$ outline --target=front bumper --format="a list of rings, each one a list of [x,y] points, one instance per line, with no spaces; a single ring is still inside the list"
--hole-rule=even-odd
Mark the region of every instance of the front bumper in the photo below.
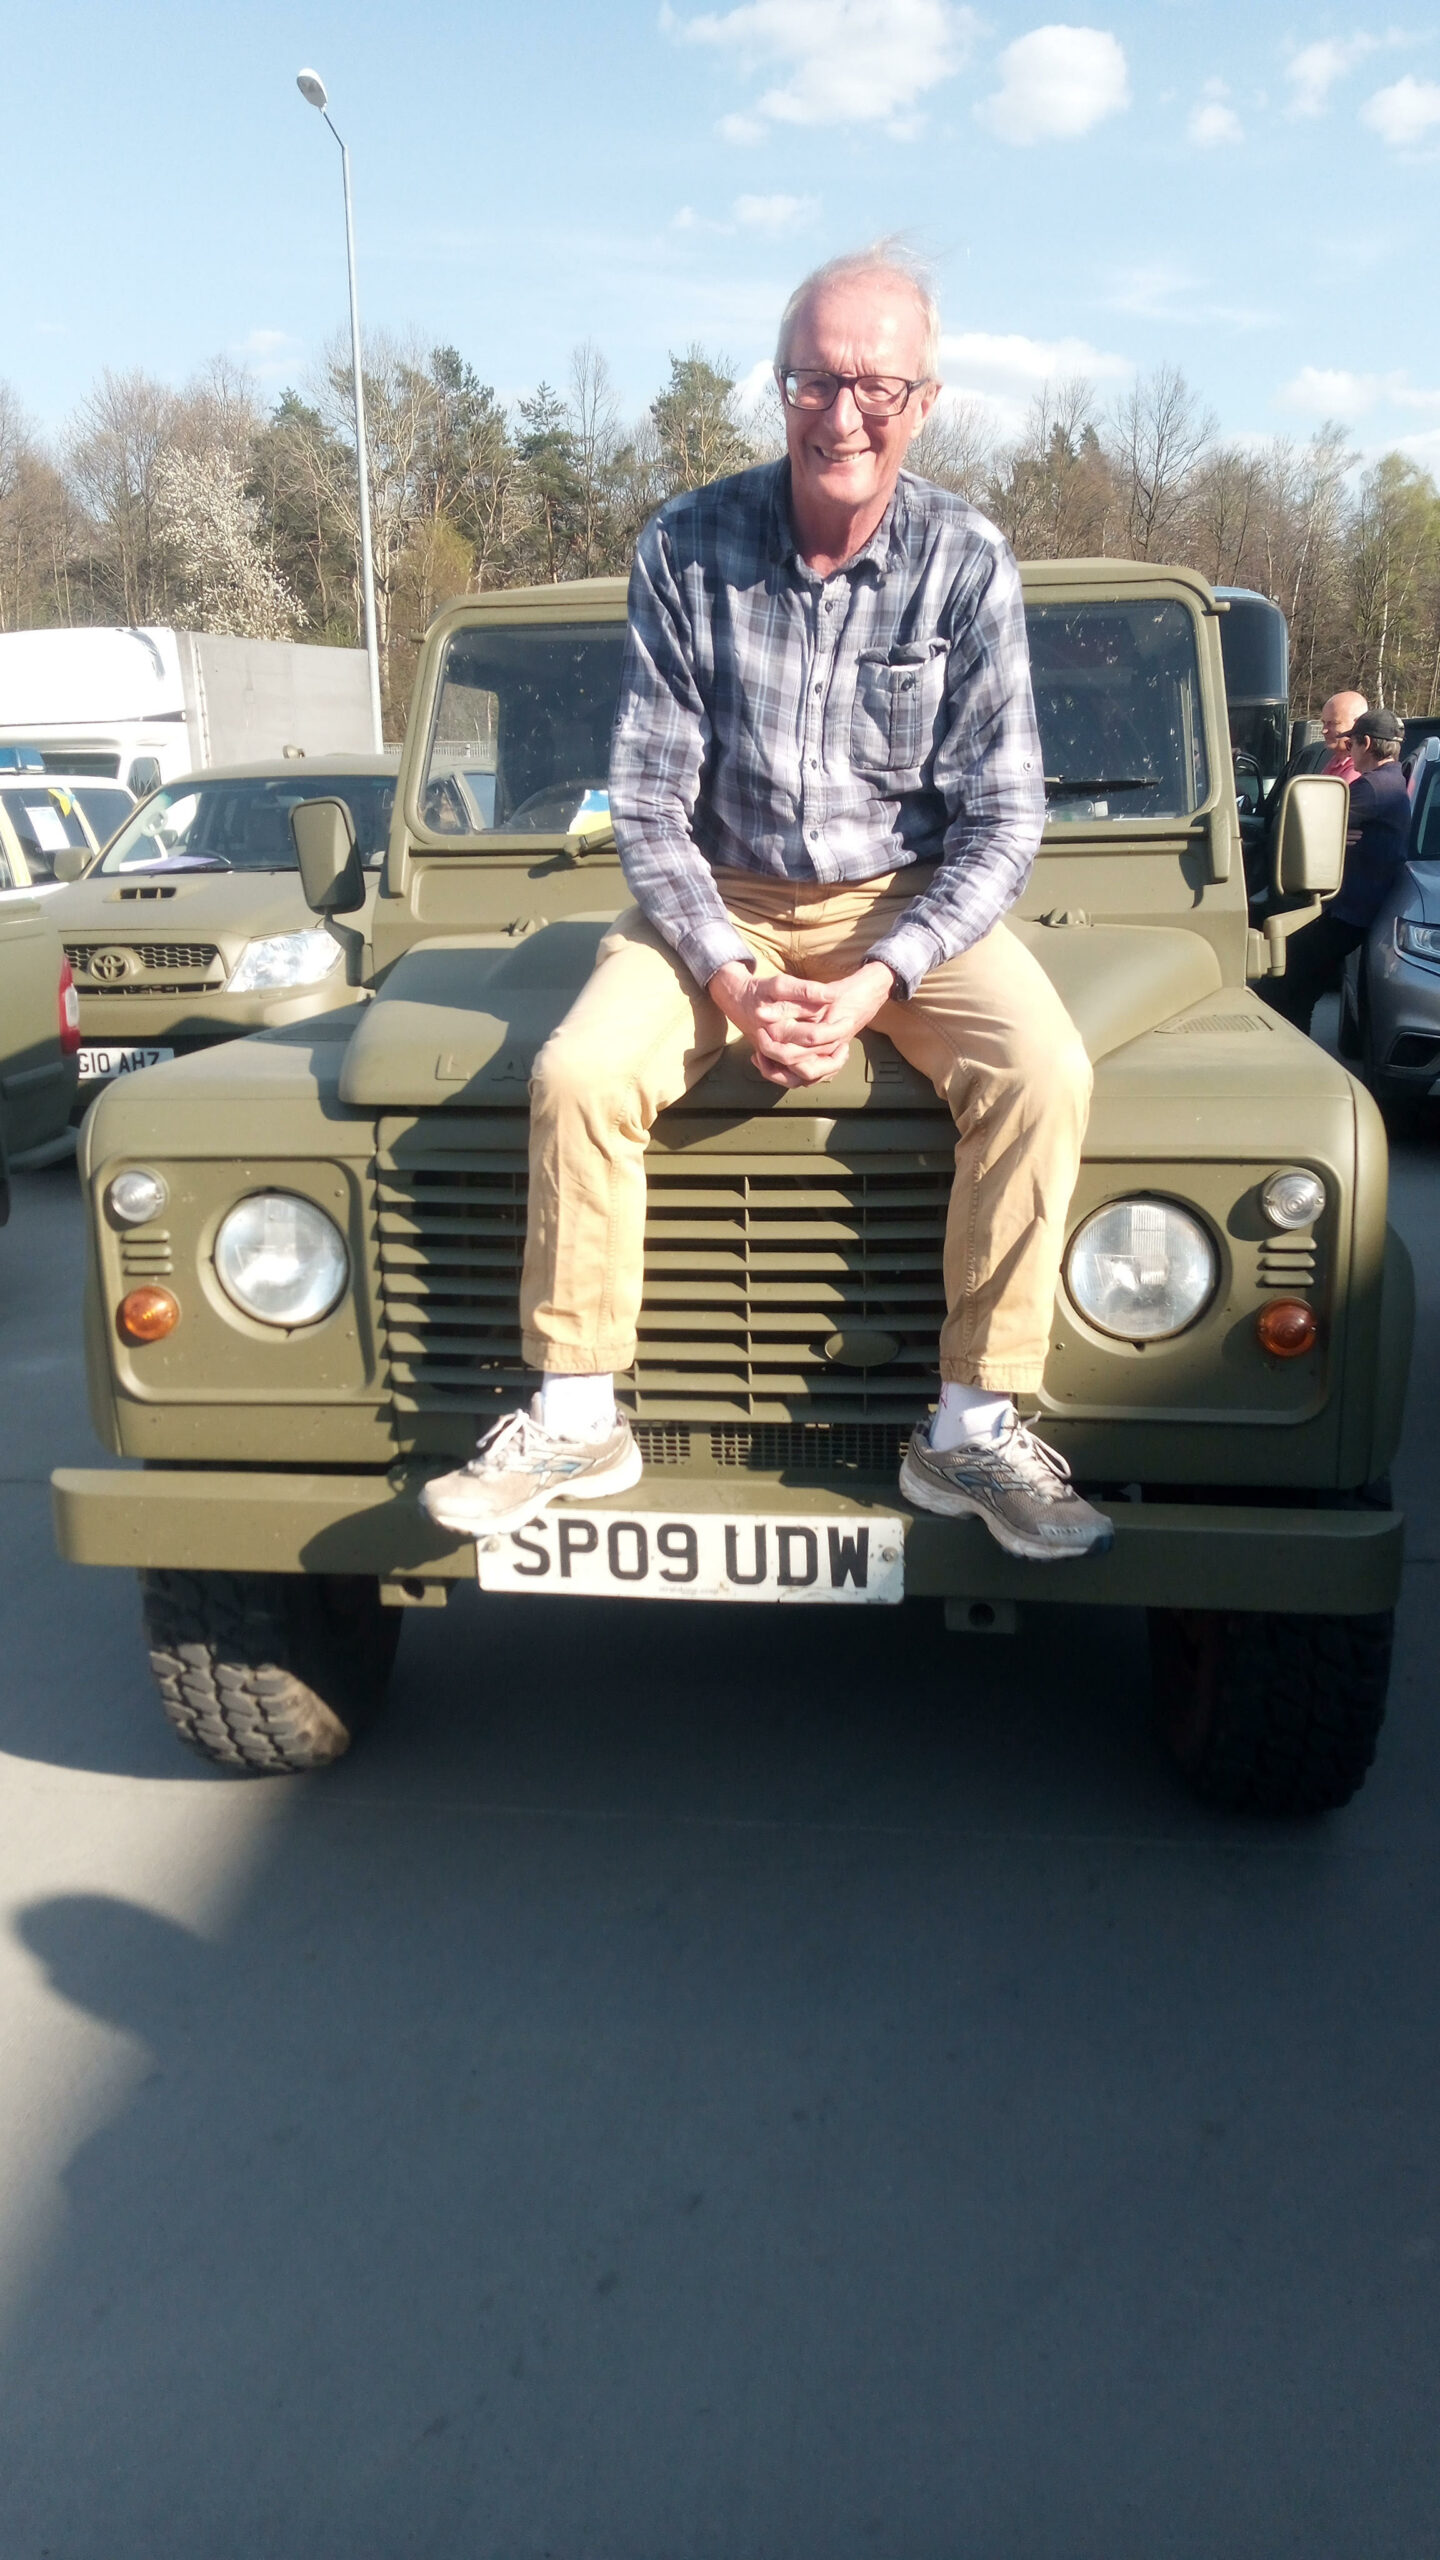
[[[1398,1512],[1141,1502],[1114,1505],[1115,1546],[1107,1556],[1048,1565],[1009,1558],[977,1520],[953,1522],[910,1513],[891,1488],[870,1484],[852,1489],[752,1475],[723,1483],[666,1470],[647,1475],[642,1492],[590,1506],[625,1514],[638,1504],[675,1512],[866,1517],[882,1512],[906,1521],[906,1591],[914,1597],[1343,1614],[1383,1611],[1397,1598],[1403,1557],[1403,1521]],[[396,1468],[387,1473],[323,1474],[159,1467],[152,1469],[61,1469],[51,1478],[56,1534],[62,1556],[75,1563],[180,1569],[341,1573],[434,1584],[475,1578],[474,1547],[433,1527],[419,1507],[418,1492],[431,1468]]]

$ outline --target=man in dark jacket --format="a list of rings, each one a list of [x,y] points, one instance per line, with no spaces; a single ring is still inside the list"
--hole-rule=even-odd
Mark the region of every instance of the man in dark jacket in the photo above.
[[[1261,991],[1273,1008],[1307,1033],[1319,996],[1338,987],[1347,956],[1364,941],[1402,860],[1409,827],[1410,807],[1405,777],[1398,762],[1404,722],[1392,711],[1375,711],[1357,716],[1350,734],[1350,751],[1357,777],[1351,784],[1344,870],[1340,890],[1315,920],[1290,937],[1284,978],[1262,982]]]

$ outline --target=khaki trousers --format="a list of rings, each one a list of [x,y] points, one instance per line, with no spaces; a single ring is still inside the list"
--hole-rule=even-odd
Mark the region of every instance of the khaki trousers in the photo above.
[[[958,1134],[943,1259],[947,1314],[940,1341],[941,1377],[991,1391],[1034,1391],[1041,1382],[1070,1202],[1093,1082],[1081,1040],[1043,969],[1002,925],[966,953],[931,972],[908,1001],[889,1001],[873,1023],[932,1084],[953,1114]],[[536,1059],[531,1088],[529,1225],[520,1299],[526,1363],[543,1372],[602,1375],[632,1366],[642,1291],[646,1145],[656,1117],[702,1078],[737,1032],[635,909],[603,938],[592,977]],[[776,882],[746,872],[716,874],[728,912],[762,968],[826,981],[852,972],[914,897],[914,874],[902,872],[848,887]],[[813,1088],[816,1109],[825,1110],[825,1085]]]

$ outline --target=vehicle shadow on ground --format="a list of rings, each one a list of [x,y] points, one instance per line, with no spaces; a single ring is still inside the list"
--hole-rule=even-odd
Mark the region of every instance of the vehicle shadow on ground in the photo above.
[[[1346,2560],[1421,2549],[1434,2479],[1432,2269],[1412,2254],[1424,2221],[1437,2065],[1421,1971],[1378,1954],[1410,1943],[1415,1878],[1403,1861],[1340,1857],[1335,1829],[1238,1831],[1186,1813],[1146,1749],[1137,1622],[1061,1611],[1019,1643],[948,1638],[910,1619],[796,1613],[483,1607],[471,1596],[446,1619],[411,1623],[393,1715],[351,1764],[286,1789],[287,1812],[218,1942],[106,1894],[55,1894],[20,1915],[20,1939],[53,1991],[123,2041],[128,2092],[63,2169],[64,2216],[51,2254],[0,2343],[0,2547],[73,2559],[386,2560],[474,2552],[496,2560],[952,2560],[955,2552],[1187,2560],[1221,2550]]]

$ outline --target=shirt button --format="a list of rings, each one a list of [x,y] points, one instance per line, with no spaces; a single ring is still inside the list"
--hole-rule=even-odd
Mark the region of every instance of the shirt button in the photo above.
[[[810,761],[811,770],[818,770],[818,758],[812,757]]]

